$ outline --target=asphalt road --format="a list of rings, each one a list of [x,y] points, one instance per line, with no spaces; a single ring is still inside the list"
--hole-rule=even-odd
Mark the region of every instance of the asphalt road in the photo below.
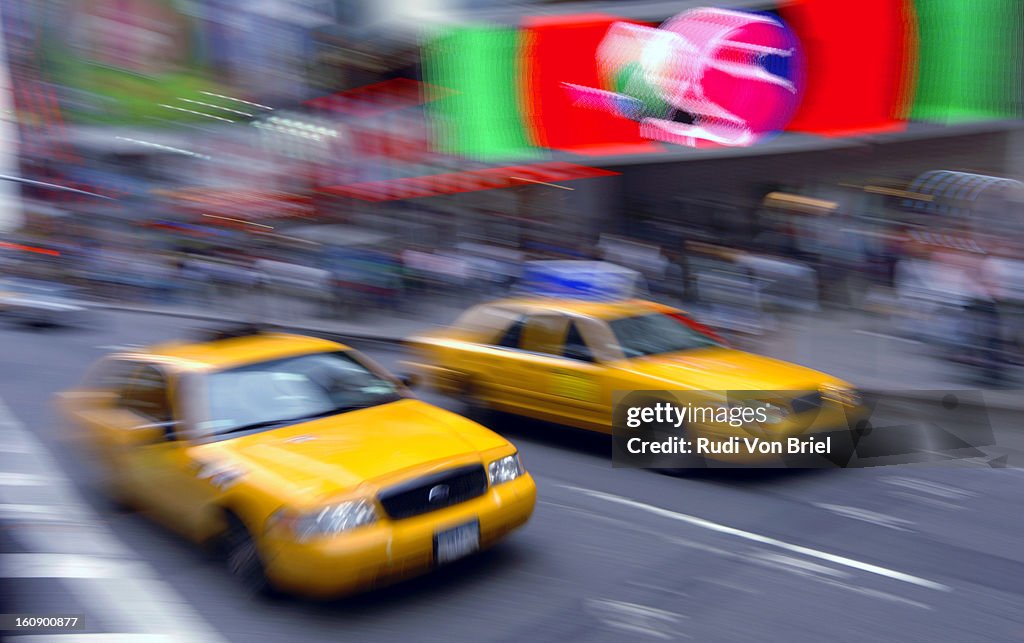
[[[50,400],[53,393],[74,384],[92,361],[117,345],[146,343],[187,333],[188,321],[107,311],[99,328],[88,331],[37,331],[0,327],[0,427],[33,434],[41,446],[0,443],[0,491],[33,485],[29,460],[53,456],[52,467],[70,480],[67,510],[81,521],[51,519],[24,502],[0,504],[3,574],[2,612],[61,612],[87,615],[86,631],[97,641],[114,640],[114,633],[178,633],[185,640],[270,641],[423,641],[822,640],[979,641],[1024,640],[1024,493],[1024,469],[989,467],[984,458],[908,466],[826,471],[709,471],[680,478],[610,466],[608,439],[542,423],[503,418],[493,426],[516,442],[540,489],[533,521],[496,548],[426,577],[348,600],[316,604],[294,599],[265,600],[245,597],[215,561],[135,514],[114,512],[96,490],[96,473],[64,439]],[[58,554],[100,532],[109,556],[132,564],[91,568],[80,559],[50,559],[50,570],[15,564],[34,554]],[[147,625],[136,612],[126,614],[126,601],[168,606]],[[366,352],[390,367],[403,356],[388,346],[366,345]],[[1020,443],[1012,434],[999,449],[1019,465]],[[38,504],[46,504],[49,490],[40,483]],[[424,393],[426,400],[452,407],[449,401]]]

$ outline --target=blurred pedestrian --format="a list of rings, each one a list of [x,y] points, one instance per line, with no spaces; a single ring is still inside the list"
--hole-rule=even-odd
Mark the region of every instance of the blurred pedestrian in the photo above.
[[[1002,292],[1002,276],[999,264],[991,257],[974,256],[971,261],[972,273],[971,289],[973,295],[966,309],[969,316],[969,349],[972,362],[978,370],[982,382],[993,385],[1001,385],[1005,380],[1006,375],[1002,320],[999,309]]]

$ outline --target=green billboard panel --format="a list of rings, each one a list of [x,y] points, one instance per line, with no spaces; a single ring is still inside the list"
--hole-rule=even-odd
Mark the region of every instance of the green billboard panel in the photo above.
[[[913,119],[943,122],[955,122],[1021,117],[1021,105],[1024,44],[1024,13],[1018,0],[916,0],[919,43],[916,98],[912,113]]]
[[[426,82],[439,88],[441,97],[428,105],[436,149],[441,152],[485,160],[537,155],[531,146],[523,123],[519,91],[519,67],[520,34],[517,29],[487,26],[454,27],[428,43],[424,49],[423,68]]]

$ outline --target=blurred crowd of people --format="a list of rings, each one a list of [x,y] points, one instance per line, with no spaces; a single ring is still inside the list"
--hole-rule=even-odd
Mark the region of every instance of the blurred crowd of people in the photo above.
[[[72,283],[90,298],[168,304],[249,308],[256,313],[273,304],[277,312],[339,318],[365,317],[376,312],[409,315],[424,301],[462,307],[475,301],[513,293],[527,261],[550,259],[594,259],[610,261],[639,271],[646,285],[641,295],[688,307],[716,327],[735,334],[767,334],[779,314],[812,315],[823,309],[855,311],[885,318],[889,333],[926,343],[933,352],[971,368],[985,381],[1004,381],[1008,366],[1024,361],[1024,266],[1020,245],[960,228],[927,231],[906,225],[870,226],[855,217],[835,215],[830,218],[774,218],[741,248],[675,238],[663,246],[605,235],[591,245],[566,248],[533,242],[515,245],[483,242],[455,242],[445,248],[380,241],[351,245],[279,239],[248,244],[182,245],[173,238],[137,237],[133,245],[70,237],[46,241],[56,254],[8,252],[4,273]]]

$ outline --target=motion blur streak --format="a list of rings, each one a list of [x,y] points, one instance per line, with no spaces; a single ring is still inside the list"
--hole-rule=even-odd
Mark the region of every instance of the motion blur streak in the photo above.
[[[100,517],[93,514],[42,443],[13,414],[0,398],[0,442],[6,445],[20,444],[26,447],[20,468],[30,475],[46,480],[45,494],[46,503],[38,508],[52,510],[55,520],[67,526],[55,536],[39,537],[48,530],[46,519],[26,510],[25,499],[39,497],[32,489],[0,480],[0,499],[17,514],[5,516],[9,537],[18,540],[22,553],[0,553],[0,578],[57,578],[102,622],[89,624],[90,629],[105,626],[130,632],[160,636],[162,640],[182,642],[219,643],[223,641],[174,589],[160,580],[156,571],[126,548]],[[10,466],[10,454],[3,454],[2,467]],[[11,597],[3,595],[4,603]],[[120,636],[106,633],[101,636]]]
[[[1005,641],[1024,632],[1024,494],[1024,58],[1024,0],[0,0],[0,397],[15,417],[0,421],[0,615],[74,613],[86,619],[83,630],[0,633],[106,642],[134,636],[243,641],[460,641],[787,640]],[[758,445],[845,433],[820,470],[765,468],[766,461],[710,450],[689,461],[616,463],[613,397],[671,390],[728,408],[764,408],[769,426],[715,427],[682,423],[672,431],[762,438]],[[279,331],[351,347],[383,367],[376,381],[316,362],[272,371],[249,364],[219,392],[161,368],[217,369],[193,360],[196,344],[243,353]],[[435,481],[438,447],[456,449],[479,424],[504,439],[501,453],[477,453]],[[111,467],[93,462],[68,432],[103,421],[112,458],[131,470],[110,493]],[[333,383],[401,395],[375,410],[355,399],[310,408]],[[245,491],[260,510],[238,517],[202,509],[211,496]],[[267,581],[295,594],[365,593],[327,602],[254,597]],[[164,513],[125,510],[145,481]],[[91,371],[113,352],[153,362]],[[422,514],[393,520],[378,495],[354,491],[386,483],[389,510]],[[97,383],[72,419],[62,416],[87,380]],[[512,510],[505,524],[488,519],[491,502]],[[214,545],[208,554],[167,526]],[[167,345],[190,346],[168,362]],[[236,433],[197,437],[216,426]]]
[[[933,590],[951,592],[953,588],[933,581],[879,566],[789,543],[747,531],[737,529],[692,516],[671,511],[611,494],[565,485],[561,485],[568,489],[597,498],[631,507],[664,517],[706,529],[771,546],[841,565],[854,568]]]

